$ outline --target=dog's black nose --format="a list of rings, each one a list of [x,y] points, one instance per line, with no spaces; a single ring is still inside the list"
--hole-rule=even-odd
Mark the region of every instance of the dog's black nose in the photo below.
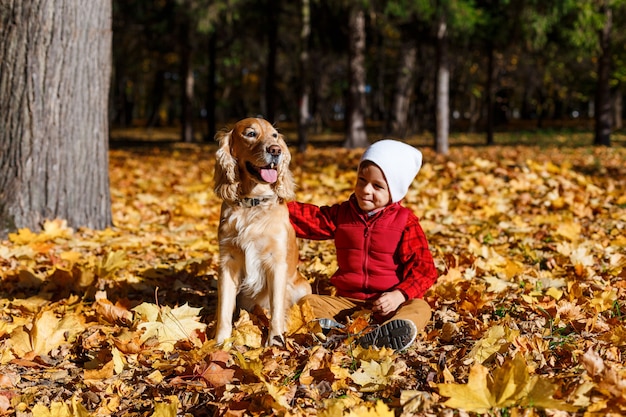
[[[281,150],[280,146],[276,145],[270,145],[266,150],[269,154],[273,156],[277,156],[281,154],[282,150]]]

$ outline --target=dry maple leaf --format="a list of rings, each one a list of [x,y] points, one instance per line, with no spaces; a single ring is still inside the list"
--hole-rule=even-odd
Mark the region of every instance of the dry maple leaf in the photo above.
[[[212,362],[206,368],[200,375],[204,379],[210,384],[215,387],[223,386],[232,382],[234,378],[235,370],[226,368],[219,364]]]
[[[403,390],[400,395],[400,403],[402,407],[403,415],[410,414],[416,414],[422,413],[426,409],[434,404],[434,399],[432,394],[428,392],[423,391],[409,390]]]
[[[316,371],[322,368],[324,364],[324,360],[329,351],[322,346],[314,346],[311,351],[308,359],[299,377],[299,382],[304,385],[310,385],[314,382],[315,378],[311,375],[312,371]]]
[[[604,401],[596,398],[591,402],[593,403],[590,407],[590,411],[608,413],[621,413],[626,412],[626,372],[607,366],[601,356],[590,348],[581,358],[581,362],[592,379],[595,383],[595,389],[604,396]]]
[[[295,304],[288,309],[287,318],[287,329],[286,334],[289,335],[307,333],[310,331],[310,324],[315,320],[315,316],[311,307],[307,302],[303,304]]]
[[[472,358],[479,363],[483,363],[493,356],[494,354],[504,352],[507,348],[519,335],[519,331],[511,329],[500,325],[493,326],[485,333],[481,339],[477,341],[468,355],[468,357]]]
[[[354,397],[348,396],[344,398],[336,398],[325,400],[323,408],[319,410],[318,417],[343,417],[345,412],[355,407],[360,401]]]
[[[96,300],[94,304],[94,307],[99,316],[106,321],[110,323],[131,324],[133,317],[133,313],[123,306],[118,303],[114,304],[106,298],[106,293],[101,292],[96,294]]]
[[[15,329],[11,334],[12,347],[16,355],[28,359],[32,359],[38,356],[47,354],[53,349],[63,344],[74,340],[75,337],[85,329],[84,316],[67,312],[60,319],[52,310],[44,310],[34,318],[31,329],[24,327],[20,329]]]
[[[360,391],[365,392],[374,392],[382,390],[389,384],[394,373],[394,361],[388,357],[379,362],[374,360],[368,361],[361,361],[360,368],[350,375],[350,379],[360,386]]]
[[[122,269],[128,265],[127,255],[124,251],[120,250],[118,251],[108,252],[105,258],[100,260],[96,267],[95,271],[97,276],[101,278],[110,278],[114,275],[116,271]]]
[[[237,364],[242,370],[251,374],[255,376],[260,380],[264,381],[266,377],[265,378],[264,366],[262,361],[258,357],[249,356],[247,357],[243,354],[239,352],[235,352],[234,358]],[[254,352],[258,354],[260,352]]]
[[[344,417],[394,417],[395,415],[394,411],[390,409],[388,405],[381,400],[377,400],[375,404],[372,406],[364,404],[360,405],[348,410],[348,413],[344,413]]]
[[[91,416],[87,409],[79,402],[76,396],[71,399],[71,404],[55,401],[51,403],[49,408],[40,403],[35,405],[32,409],[33,416],[40,417],[87,417]]]
[[[227,363],[231,361],[232,359],[231,355],[227,352],[220,350],[211,352],[206,356],[209,363],[205,369],[200,374],[208,383],[215,387],[223,386],[230,383],[234,380],[235,370],[228,368]]]
[[[467,384],[458,384],[454,383],[448,384],[437,384],[439,391],[439,395],[450,398],[444,403],[447,407],[460,409],[471,412],[483,413],[489,411],[494,405],[494,397],[489,388],[489,372],[487,368],[479,364],[476,364],[471,367]]]
[[[262,345],[262,332],[257,325],[253,323],[248,312],[241,309],[239,318],[234,324],[231,340],[232,345],[239,346],[246,346],[252,348],[260,348]]]
[[[180,403],[176,395],[172,395],[165,397],[164,401],[156,401],[154,404],[154,411],[150,417],[176,417],[178,409]]]
[[[193,343],[197,346],[201,345],[196,332],[205,330],[206,325],[198,321],[201,317],[197,316],[202,308],[190,308],[187,304],[173,309],[167,306],[160,307],[154,304],[147,303],[144,303],[132,309],[141,317],[142,322],[138,325],[138,329],[144,330],[139,342],[143,343],[154,336],[159,343],[159,349],[168,352],[173,351],[176,343],[182,340],[187,340]]]
[[[320,417],[394,417],[395,413],[381,400],[379,400],[374,403],[363,403],[359,402],[353,398],[349,397],[345,398],[335,399],[325,401],[324,407],[317,415]]]
[[[491,374],[487,368],[480,364],[474,364],[471,368],[467,384],[436,384],[441,396],[450,398],[444,403],[447,407],[464,410],[470,412],[485,413],[496,408],[506,408],[517,406],[556,409],[566,411],[574,411],[578,409],[552,397],[557,388],[551,383],[536,376],[531,376],[528,372],[527,365],[519,354],[512,359],[508,359]]]
[[[58,238],[68,238],[72,236],[73,230],[67,227],[67,220],[57,219],[55,220],[48,220],[44,221],[43,230],[39,233],[35,233],[27,228],[21,229],[16,233],[9,233],[9,239],[16,244],[26,244],[46,242]]]

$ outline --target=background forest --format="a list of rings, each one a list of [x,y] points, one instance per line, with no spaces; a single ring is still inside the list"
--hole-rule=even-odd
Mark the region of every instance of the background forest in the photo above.
[[[572,417],[621,416],[626,414],[626,151],[622,122],[626,53],[626,0],[398,0],[394,1],[318,0],[127,0],[0,0],[0,414],[21,417],[172,417],[181,416],[406,417],[415,416]],[[213,339],[219,254],[217,232],[221,202],[212,190],[215,155],[214,132],[243,117],[259,114],[274,122],[290,142],[298,200],[324,205],[347,199],[353,189],[362,146],[384,135],[403,139],[423,150],[424,163],[403,203],[419,216],[440,277],[424,297],[433,308],[433,318],[414,344],[402,352],[357,347],[354,338],[368,326],[368,311],[357,312],[345,329],[324,335],[305,307],[290,310],[285,346],[264,346],[269,321],[265,311],[241,312],[230,341],[218,346]],[[332,241],[300,241],[300,269],[317,290],[327,290],[337,261]]]
[[[161,0],[155,1],[113,1],[114,61],[111,115],[114,127],[145,126],[182,126],[181,134],[184,141],[211,139],[215,131],[234,118],[259,114],[283,127],[300,126],[298,140],[303,150],[309,133],[341,131],[340,143],[348,146],[363,145],[365,138],[357,130],[364,126],[370,136],[390,135],[401,138],[426,132],[433,134],[441,152],[447,152],[447,132],[485,132],[487,143],[493,143],[493,130],[557,127],[595,129],[596,144],[610,144],[609,133],[622,128],[624,84],[626,72],[625,1],[572,1],[466,0],[435,2],[420,0],[370,1],[350,0],[334,1]]]

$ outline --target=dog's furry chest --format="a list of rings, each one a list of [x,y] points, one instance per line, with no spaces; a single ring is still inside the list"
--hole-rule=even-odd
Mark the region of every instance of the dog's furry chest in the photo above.
[[[282,224],[284,217],[280,216],[278,212],[282,209],[287,210],[284,206],[276,206],[269,209],[262,206],[249,208],[231,207],[225,207],[222,211],[219,229],[219,235],[220,245],[226,244],[241,248],[243,250],[251,245],[261,248],[268,246],[268,241],[287,238],[281,235],[284,228]]]
[[[263,293],[272,275],[268,271],[274,271],[277,265],[285,263],[286,255],[284,242],[288,240],[287,228],[277,226],[285,217],[277,215],[276,210],[287,209],[279,206],[270,209],[258,206],[252,208],[226,207],[223,211],[219,231],[220,252],[222,257],[230,257],[243,266],[239,280],[239,292],[248,296],[253,296]]]

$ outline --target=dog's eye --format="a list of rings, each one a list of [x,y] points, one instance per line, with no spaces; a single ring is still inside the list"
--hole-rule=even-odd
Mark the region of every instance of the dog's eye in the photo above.
[[[257,133],[253,130],[246,132],[245,135],[247,137],[253,138],[257,136]]]
[[[273,136],[275,138],[279,137],[278,136],[278,134],[277,133],[273,133],[272,137]]]

